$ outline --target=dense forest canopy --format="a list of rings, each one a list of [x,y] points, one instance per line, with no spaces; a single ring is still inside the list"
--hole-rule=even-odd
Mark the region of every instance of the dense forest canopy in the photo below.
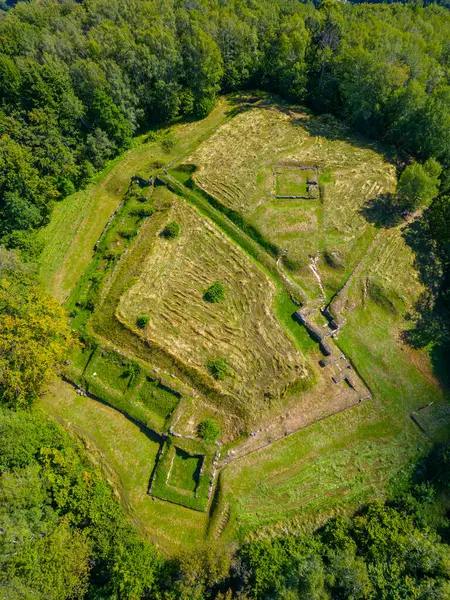
[[[206,546],[173,560],[165,559],[127,523],[119,506],[101,475],[86,462],[76,444],[57,426],[36,410],[14,412],[3,408],[0,412],[0,597],[5,600],[64,600],[84,598],[88,600],[136,600],[147,598],[163,600],[245,600],[256,599],[302,600],[431,599],[442,600],[450,596],[449,522],[445,515],[446,499],[449,491],[450,455],[448,448],[439,448],[420,465],[411,484],[387,503],[375,502],[353,517],[331,520],[313,536],[286,536],[273,540],[259,540],[245,545],[233,554],[221,547]]]
[[[41,248],[34,232],[49,221],[52,205],[88,181],[97,169],[130,145],[134,134],[181,116],[198,118],[211,111],[218,93],[260,87],[277,93],[292,102],[306,103],[317,112],[333,112],[362,132],[397,146],[403,154],[403,161],[436,159],[444,167],[440,177],[442,195],[450,192],[450,11],[435,4],[343,4],[333,0],[324,0],[319,7],[296,0],[87,0],[81,4],[73,0],[40,0],[20,3],[0,20],[0,240],[6,247],[19,249],[28,260],[37,256]],[[423,345],[435,337],[449,339],[448,247],[436,222],[448,214],[448,199],[443,198],[426,218],[419,245],[430,255],[423,278],[435,277],[421,314],[420,332],[414,334],[414,344]]]
[[[326,0],[319,8],[293,0],[270,2],[266,0],[193,1],[93,0],[83,2],[46,0],[20,4],[0,22],[0,132],[1,136],[0,187],[2,213],[0,235],[9,247],[30,247],[31,232],[48,221],[52,204],[71,192],[107,161],[129,145],[134,133],[181,115],[203,116],[210,111],[219,92],[262,86],[296,102],[307,102],[317,111],[335,112],[366,133],[398,145],[422,160],[432,157],[446,164],[450,155],[450,13],[440,6],[399,5],[354,6]]]
[[[35,232],[49,221],[53,205],[88,182],[97,171],[132,144],[133,135],[178,118],[200,118],[211,111],[219,93],[262,87],[292,102],[308,104],[315,112],[334,113],[365,134],[399,148],[399,196],[403,211],[427,207],[409,235],[427,291],[420,300],[420,317],[408,336],[415,345],[450,342],[450,11],[436,4],[354,4],[325,0],[318,5],[290,0],[37,0],[15,4],[9,0],[0,4],[6,10],[0,19],[0,245],[18,250],[27,261],[37,259],[40,249]],[[0,251],[0,389],[3,406],[0,415],[0,598],[34,600],[153,598],[170,599],[363,599],[450,598],[449,521],[445,514],[450,482],[448,447],[439,448],[418,470],[408,487],[385,503],[372,504],[352,518],[332,521],[313,536],[250,543],[230,557],[208,549],[168,562],[130,528],[109,488],[67,435],[36,411],[23,410],[43,389],[64,360],[66,348],[73,343],[64,312],[39,286],[32,269],[9,252]]]

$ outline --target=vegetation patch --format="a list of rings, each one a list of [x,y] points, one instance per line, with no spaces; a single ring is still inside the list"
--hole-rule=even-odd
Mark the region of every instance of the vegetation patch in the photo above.
[[[204,300],[210,303],[217,303],[222,302],[225,298],[225,289],[224,285],[220,282],[216,281],[212,285],[208,287],[203,296]]]
[[[169,223],[168,223],[162,232],[162,236],[168,239],[173,239],[177,237],[180,233],[181,228],[179,224],[173,221]]]
[[[138,261],[129,253],[126,260],[134,264],[139,263],[140,276],[131,282],[114,302],[114,317],[140,335],[147,347],[165,349],[171,370],[175,368],[174,357],[188,368],[195,369],[197,380],[220,386],[220,390],[229,396],[228,405],[221,401],[223,407],[235,414],[255,417],[268,409],[263,399],[266,392],[277,402],[284,402],[289,385],[308,376],[304,358],[281,327],[273,313],[273,305],[276,288],[264,272],[249,259],[242,250],[222,234],[215,225],[181,199],[169,194],[173,204],[167,219],[174,220],[181,225],[182,233],[169,246],[158,236],[147,235],[149,250]],[[213,355],[225,356],[233,376],[222,379],[211,379],[207,364]],[[204,291],[210,281],[219,281],[226,290],[226,302],[212,303],[203,301]],[[141,334],[134,326],[137,316],[147,314],[150,320],[147,328]],[[95,315],[105,315],[100,306]],[[220,297],[222,287],[214,286]],[[111,328],[104,328],[105,334],[110,335]]]
[[[312,245],[315,268],[330,293],[347,281],[342,297],[342,307],[352,310],[357,306],[375,306],[385,318],[396,319],[406,305],[404,296],[416,294],[410,279],[411,263],[398,265],[397,256],[407,256],[393,231],[376,235],[369,223],[353,230],[346,211],[359,220],[359,205],[347,202],[340,212],[335,204],[335,222],[326,216],[334,199],[331,190],[352,179],[359,159],[376,170],[381,155],[363,146],[354,157],[339,136],[324,135],[335,127],[332,121],[320,130],[319,154],[326,149],[329,155],[320,164],[321,203],[275,197],[269,158],[258,170],[255,181],[268,193],[250,213],[198,188],[203,167],[189,166],[174,173],[178,181],[163,173],[156,188],[133,182],[121,208],[100,239],[96,255],[69,302],[74,324],[87,344],[93,335],[99,344],[74,353],[72,380],[129,416],[159,431],[167,431],[174,411],[177,431],[211,441],[222,435],[207,420],[217,420],[227,442],[245,433],[252,418],[276,413],[277,436],[283,435],[284,417],[280,410],[291,397],[288,410],[303,405],[306,413],[320,401],[312,386],[323,386],[335,367],[315,368],[313,376],[305,377],[303,356],[306,352],[317,362],[317,346],[292,317],[298,307],[280,281],[278,265],[291,265],[299,281],[305,281],[313,299],[318,290],[310,261],[294,255],[284,243],[272,243],[271,232],[252,219],[271,204],[280,225],[292,224],[312,233],[302,240]],[[338,462],[349,460],[350,453],[339,453],[340,459],[329,467],[325,460],[314,472],[307,451],[303,487],[297,495],[298,486],[285,479],[279,487],[279,468],[294,480],[302,469],[287,445],[274,468],[270,454],[260,454],[251,477],[236,465],[239,474],[232,491],[245,490],[245,507],[239,506],[223,487],[226,513],[233,515],[233,526],[248,531],[260,523],[299,515],[305,505],[308,511],[332,509],[340,497],[357,504],[370,496],[370,477],[360,482],[353,470],[349,477],[355,489],[349,493],[329,471],[347,472]],[[201,447],[203,442],[170,434],[164,444],[152,477],[151,495],[179,505],[204,512],[208,505],[216,446],[210,452]],[[324,477],[331,497],[321,498],[319,488],[312,493],[310,502],[305,496],[312,479]],[[370,462],[377,453],[385,457],[384,448],[373,449],[363,433],[355,435]],[[179,378],[191,384],[198,396],[191,392],[179,407]],[[204,301],[205,290],[223,285],[221,301]],[[330,394],[322,414],[346,405],[337,392],[337,400]],[[395,269],[406,292],[395,295],[389,282]],[[169,245],[161,234],[171,222],[180,226]],[[263,427],[242,441],[251,441],[267,430],[267,444],[275,430]],[[286,185],[298,185],[298,178],[289,179],[296,169],[287,168]],[[312,146],[300,160],[307,165],[313,160]],[[364,352],[355,360],[351,347],[344,351],[357,366]],[[391,167],[383,163],[376,176],[384,177]],[[264,498],[275,492],[265,511],[260,509]],[[308,135],[310,124],[305,122],[296,129]],[[108,344],[121,348],[125,355],[111,353]],[[161,183],[164,178],[179,195],[175,196]],[[128,228],[136,233],[125,239],[120,231]],[[413,434],[405,453],[411,452],[416,440]],[[393,365],[398,349],[388,348]],[[379,399],[391,394],[380,386]],[[287,155],[283,148],[274,150],[282,159]],[[395,421],[389,412],[385,430]],[[281,122],[287,114],[272,111]],[[272,269],[273,281],[264,272],[264,268]],[[138,317],[149,318],[139,329]],[[211,217],[230,237],[226,236],[207,216]],[[211,477],[202,478],[209,464]],[[312,411],[311,423],[320,414]],[[319,434],[317,446],[325,443]],[[341,150],[340,161],[333,153]],[[346,331],[339,334],[345,343]],[[137,209],[146,206],[145,215]]]
[[[226,376],[230,374],[230,368],[227,362],[223,359],[216,359],[208,361],[207,366],[209,373],[217,380],[223,380]]]
[[[218,446],[186,438],[169,435],[166,439],[158,460],[149,488],[149,494],[158,498],[196,510],[204,512],[208,507],[215,475],[215,467],[213,463],[218,452]]]
[[[324,273],[324,286],[330,281],[330,288],[340,287],[365,252],[359,242],[367,230],[374,237],[374,230],[361,211],[367,200],[395,189],[395,168],[387,162],[382,149],[378,152],[374,145],[359,138],[352,141],[352,132],[333,119],[309,116],[299,119],[284,110],[267,110],[263,107],[256,105],[222,125],[185,162],[196,165],[194,181],[227,210],[237,213],[242,221],[257,229],[264,240],[282,250],[286,265],[295,265],[294,278],[312,294],[320,293],[317,280],[308,267],[310,258],[320,252],[339,251],[344,265],[341,272]],[[321,202],[307,202],[303,199],[277,198],[278,191],[285,195],[304,195],[307,179],[313,180],[314,174],[294,169],[290,165],[317,165]],[[280,174],[274,175],[272,164],[280,165]]]
[[[204,456],[191,455],[175,446],[173,460],[168,481],[168,485],[185,491],[194,493],[196,490]]]
[[[163,419],[166,424],[179,402],[182,395],[159,381],[146,375],[144,379],[137,387],[140,401]]]
[[[278,198],[292,198],[315,199],[319,198],[319,186],[318,188],[319,178],[316,168],[300,167],[286,167],[284,168],[278,168],[274,171],[275,177],[275,193]]]
[[[140,315],[142,316],[137,317],[136,322],[137,327],[140,329],[145,329],[147,326],[149,322],[149,317],[145,315]]]
[[[92,458],[106,475],[122,505],[127,516],[137,527],[141,536],[151,541],[166,554],[170,555],[191,547],[196,549],[203,539],[206,522],[206,514],[188,509],[168,502],[151,501],[147,493],[150,477],[157,460],[163,440],[158,436],[152,434],[112,408],[91,398],[76,394],[72,386],[59,380],[51,393],[39,401],[45,410],[83,441]]]
[[[219,426],[211,419],[206,419],[199,423],[197,430],[200,437],[206,441],[211,442],[216,441],[219,437],[221,432]]]
[[[70,380],[123,413],[158,432],[166,430],[168,426],[168,420],[180,401],[181,394],[150,375],[142,365],[123,356],[114,351],[104,349],[100,346],[93,352],[88,349],[74,353],[71,364],[66,369],[66,375]]]

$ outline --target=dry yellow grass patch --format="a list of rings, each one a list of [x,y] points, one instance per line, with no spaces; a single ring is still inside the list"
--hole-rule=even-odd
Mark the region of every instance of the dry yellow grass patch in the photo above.
[[[216,359],[225,359],[231,370],[230,375],[214,383],[236,398],[236,402],[248,412],[263,410],[286,395],[293,384],[306,378],[307,372],[304,359],[285,333],[272,312],[276,286],[242,251],[219,231],[215,225],[176,197],[166,220],[178,222],[181,227],[180,236],[172,241],[157,235],[143,266],[139,280],[120,298],[117,315],[133,328],[138,315],[149,316],[149,325],[139,333],[148,340],[153,340],[186,363],[208,375],[207,362]],[[225,301],[217,304],[205,302],[203,295],[208,286],[215,281],[221,281],[226,289]]]
[[[272,108],[254,107],[224,124],[190,156],[189,161],[197,166],[196,182],[226,205],[240,212],[270,240],[287,251],[290,259],[299,263],[299,268],[309,263],[309,257],[320,251],[339,251],[347,262],[346,267],[350,270],[360,257],[357,244],[366,231],[373,229],[360,210],[367,201],[395,188],[395,168],[366,141],[351,137],[347,129],[335,121],[310,117],[298,119],[291,114]],[[273,170],[288,164],[302,166],[314,165],[318,168],[322,200],[284,200],[276,198]]]

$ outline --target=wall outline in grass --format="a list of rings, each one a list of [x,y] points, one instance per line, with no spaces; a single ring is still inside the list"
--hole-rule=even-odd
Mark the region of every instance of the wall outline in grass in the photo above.
[[[281,165],[273,168],[275,197],[279,199],[297,199],[320,200],[319,173],[318,168],[314,166]]]
[[[148,492],[150,496],[195,510],[203,512],[207,512],[216,474],[216,468],[220,452],[220,443],[213,444],[190,437],[182,437],[171,429],[169,434],[165,437],[163,445],[159,452],[157,462],[150,481]],[[186,461],[190,460],[196,466],[193,473],[189,469],[185,474],[181,474],[181,468],[176,465],[177,459]],[[192,489],[189,489],[190,478],[191,474],[196,486]]]

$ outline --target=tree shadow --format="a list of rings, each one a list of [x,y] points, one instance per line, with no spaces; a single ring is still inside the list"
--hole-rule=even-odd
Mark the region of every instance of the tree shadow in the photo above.
[[[378,227],[389,228],[395,227],[401,223],[404,217],[395,194],[388,193],[376,195],[376,197],[367,201],[361,209],[360,212],[365,218],[369,222]]]
[[[352,146],[359,148],[369,149],[381,155],[387,161],[393,164],[398,170],[403,162],[397,149],[374,139],[352,127],[346,122],[331,114],[326,113],[318,115],[313,113],[309,118],[292,118],[292,125],[304,128],[312,137],[321,137],[333,141],[342,141],[347,143]]]
[[[410,346],[417,349],[428,347],[433,371],[443,387],[450,390],[450,306],[448,300],[448,283],[445,268],[437,253],[434,241],[428,223],[428,210],[422,216],[406,226],[402,232],[404,240],[414,253],[414,265],[418,272],[425,289],[414,304],[412,314],[408,315],[412,323],[412,327],[402,333],[402,339]]]
[[[421,281],[433,295],[437,293],[441,286],[442,274],[442,266],[435,252],[435,245],[429,229],[428,220],[428,211],[425,211],[422,216],[409,223],[403,230],[402,234],[406,244],[414,251],[415,262],[414,266],[418,269]]]

